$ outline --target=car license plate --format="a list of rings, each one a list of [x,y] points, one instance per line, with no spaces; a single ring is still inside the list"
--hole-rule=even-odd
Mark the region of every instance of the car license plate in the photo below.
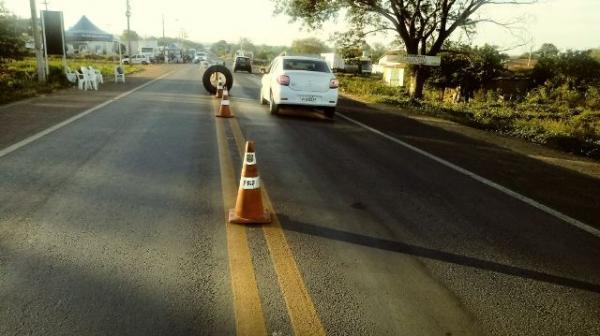
[[[316,102],[318,97],[316,96],[301,96],[300,99],[303,102]]]

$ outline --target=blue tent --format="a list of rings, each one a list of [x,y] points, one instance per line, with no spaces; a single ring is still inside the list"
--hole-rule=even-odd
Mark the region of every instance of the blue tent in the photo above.
[[[110,42],[114,41],[113,35],[105,32],[101,30],[90,21],[86,16],[82,16],[81,18],[75,25],[65,32],[65,36],[66,40],[70,42],[75,41],[99,41]]]

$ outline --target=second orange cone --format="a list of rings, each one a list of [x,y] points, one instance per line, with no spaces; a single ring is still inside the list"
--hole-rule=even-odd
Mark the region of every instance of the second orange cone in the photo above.
[[[218,113],[216,116],[219,117],[226,118],[230,118],[234,117],[230,107],[230,103],[229,98],[224,96],[222,100],[221,101]]]
[[[271,223],[271,217],[269,213],[263,206],[260,179],[257,166],[254,145],[254,141],[247,141],[245,150],[243,167],[238,192],[235,209],[230,209],[229,216],[229,222],[237,224],[248,224]]]

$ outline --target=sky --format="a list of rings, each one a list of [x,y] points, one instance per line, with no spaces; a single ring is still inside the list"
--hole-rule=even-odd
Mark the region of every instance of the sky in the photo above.
[[[131,29],[143,36],[162,36],[162,16],[165,16],[165,35],[175,37],[184,32],[189,39],[199,42],[210,43],[223,39],[230,42],[238,41],[242,37],[248,38],[255,44],[288,45],[296,38],[317,37],[326,41],[337,31],[342,31],[346,28],[343,18],[328,23],[320,31],[308,31],[299,23],[291,23],[289,17],[273,14],[274,5],[272,0],[177,0],[161,1],[131,0]],[[543,43],[554,43],[560,50],[600,48],[600,0],[540,0],[534,5],[509,6],[490,5],[479,13],[480,18],[491,18],[497,21],[516,23],[512,32],[493,24],[480,24],[473,42],[479,45],[486,43],[498,46],[509,53],[516,54],[537,48]],[[114,34],[120,34],[126,27],[126,0],[48,0],[48,10],[63,10],[66,29],[74,25],[84,14],[101,29]],[[12,12],[21,17],[30,17],[29,0],[4,0],[5,6]],[[393,36],[377,35],[369,38],[369,42],[392,42]],[[42,0],[37,0],[38,10],[45,8]],[[453,38],[465,40],[465,35],[457,34]]]

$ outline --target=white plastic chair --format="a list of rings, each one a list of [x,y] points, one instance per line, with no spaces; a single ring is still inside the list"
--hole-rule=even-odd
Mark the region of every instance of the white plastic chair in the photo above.
[[[91,90],[91,84],[90,86],[89,80],[85,73],[76,72],[78,85],[78,89],[81,90],[88,90],[89,87]]]
[[[114,67],[114,79],[115,83],[119,81],[120,79],[124,84],[125,82],[125,74],[123,69],[120,65]]]
[[[68,81],[72,83],[77,83],[78,77],[77,72],[73,71],[70,67],[66,67],[65,70],[65,74],[67,78]]]
[[[81,70],[84,76],[86,84],[86,86],[85,90],[90,89],[98,90],[98,83],[95,72],[89,70],[91,69],[88,68],[83,66],[82,65]]]
[[[99,69],[95,69],[91,66],[88,67],[90,71],[94,72],[96,79],[99,85],[104,83],[103,78],[103,76],[100,70]]]

